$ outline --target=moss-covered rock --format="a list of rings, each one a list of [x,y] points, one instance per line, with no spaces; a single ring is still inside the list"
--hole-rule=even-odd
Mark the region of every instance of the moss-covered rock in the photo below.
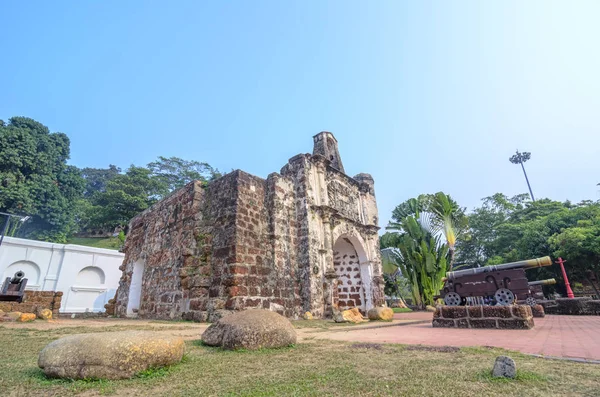
[[[296,331],[288,319],[274,312],[260,309],[253,309],[235,313],[221,319],[211,325],[202,335],[202,341],[209,346],[219,346],[229,350],[242,349],[246,349],[253,350],[263,348],[276,348],[288,346],[296,343],[297,338]]]
[[[50,343],[39,353],[38,364],[47,376],[55,378],[78,379],[127,379],[142,371],[152,368],[166,366],[180,362],[184,353],[184,342],[182,338],[160,335],[154,332],[142,331],[124,331],[122,332],[112,332],[72,335],[61,338]]]
[[[378,321],[376,320],[385,321],[392,321],[393,319],[393,315],[394,313],[392,309],[387,307],[377,307],[370,309],[367,314],[370,321],[371,320]]]

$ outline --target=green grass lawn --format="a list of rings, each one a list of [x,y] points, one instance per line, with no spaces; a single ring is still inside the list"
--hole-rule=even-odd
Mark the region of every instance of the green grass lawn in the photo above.
[[[504,396],[587,396],[598,395],[598,382],[600,378],[600,365],[547,360],[510,352],[517,363],[519,372],[517,380],[493,380],[489,374],[495,357],[506,352],[500,349],[474,348],[430,348],[419,346],[385,345],[362,343],[358,344],[317,340],[311,340],[288,348],[272,350],[232,352],[204,346],[198,341],[186,342],[187,353],[184,362],[171,368],[150,370],[131,380],[117,381],[71,381],[46,379],[37,365],[37,355],[46,344],[59,337],[73,333],[111,331],[121,327],[88,328],[84,327],[44,330],[0,327],[0,345],[5,347],[0,355],[0,388],[3,396],[65,396],[80,395],[89,396],[104,395],[127,396],[311,396]]]
[[[392,308],[393,312],[396,313],[404,313],[411,312],[413,311],[409,308]]]
[[[104,238],[89,238],[73,237],[67,240],[68,244],[73,244],[92,247],[99,248],[113,249],[116,250],[120,247],[120,242],[116,237]]]

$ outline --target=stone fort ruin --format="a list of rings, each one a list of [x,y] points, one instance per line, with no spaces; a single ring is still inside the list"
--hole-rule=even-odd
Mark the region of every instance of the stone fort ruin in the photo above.
[[[265,308],[295,319],[307,311],[317,318],[329,317],[334,311],[357,307],[363,312],[373,307],[382,305],[384,300],[378,233],[378,216],[373,179],[368,173],[351,177],[345,174],[335,137],[330,132],[322,132],[314,136],[314,154],[300,154],[291,158],[279,173],[271,173],[266,180],[238,170],[230,173],[205,186],[199,181],[192,182],[157,203],[131,220],[124,249],[125,255],[119,287],[116,294],[114,308],[116,315],[163,319],[185,319],[199,321],[213,321],[232,311],[250,308]]]

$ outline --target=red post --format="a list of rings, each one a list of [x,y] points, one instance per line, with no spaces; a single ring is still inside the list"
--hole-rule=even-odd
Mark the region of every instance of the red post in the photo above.
[[[565,261],[560,257],[559,257],[557,262],[560,266],[565,284],[566,289],[568,298],[574,298],[574,295],[569,283],[567,275],[564,267],[564,263]]]

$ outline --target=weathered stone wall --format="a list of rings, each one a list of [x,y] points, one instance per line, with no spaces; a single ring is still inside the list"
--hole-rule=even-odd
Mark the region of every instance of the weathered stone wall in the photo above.
[[[54,317],[58,317],[62,299],[63,292],[59,291],[26,291],[22,303],[0,301],[0,310],[4,312],[12,312],[33,313],[38,314],[41,310],[46,309],[51,310]]]
[[[513,305],[511,306],[438,306],[433,316],[432,327],[460,328],[486,328],[509,329],[530,329],[534,327],[533,316],[531,307],[526,305]]]
[[[377,209],[372,178],[367,174],[359,174],[354,179],[344,174],[335,139],[330,133],[321,133],[315,139],[315,151],[324,150],[335,159],[333,163],[320,154],[302,154],[291,158],[279,173],[272,173],[266,180],[240,171],[230,173],[204,187],[199,182],[191,183],[158,203],[132,220],[125,248],[126,256],[122,267],[123,273],[115,304],[115,314],[157,318],[183,318],[199,321],[214,320],[235,310],[250,308],[265,308],[290,317],[297,317],[308,310],[316,317],[329,315],[340,306],[349,307],[351,302],[365,312],[370,308],[383,303],[383,283],[377,231]],[[354,290],[340,302],[338,284],[351,285],[344,278],[347,273],[336,272],[334,261],[334,246],[338,241],[352,252],[351,275]],[[131,281],[135,266],[143,261],[142,293],[139,308],[131,310],[129,290],[135,290]],[[328,146],[319,146],[316,139],[327,135]]]
[[[115,315],[137,314],[141,317],[170,318],[179,318],[186,307],[185,297],[183,283],[187,292],[195,289],[202,282],[199,270],[201,259],[196,240],[198,221],[202,216],[201,209],[204,193],[200,182],[193,182],[153,206],[136,217],[131,221],[124,249],[126,255],[120,269],[123,271],[116,296]],[[134,309],[137,313],[128,313],[129,288],[132,280],[134,265],[138,262],[143,263],[143,270],[140,307]]]
[[[554,300],[543,301],[539,301],[540,305],[542,305],[546,314],[569,315],[600,315],[600,300],[594,300],[588,297],[579,297],[577,298],[562,298]]]

